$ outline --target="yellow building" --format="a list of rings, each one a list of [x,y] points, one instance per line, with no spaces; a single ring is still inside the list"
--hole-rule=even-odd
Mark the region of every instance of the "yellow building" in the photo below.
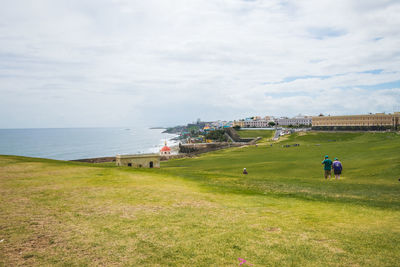
[[[239,121],[241,120],[237,121],[235,120],[233,123],[233,127],[237,126],[241,126],[239,127],[244,128],[245,124],[245,122],[243,121]]]
[[[160,168],[160,155],[158,154],[138,154],[134,155],[117,155],[116,158],[116,165],[119,166],[125,166],[137,168]]]
[[[389,114],[381,113],[362,115],[356,115],[334,116],[316,116],[312,117],[312,126],[315,127],[338,126],[359,126],[364,127],[379,126],[387,128],[392,128],[396,129],[399,125],[400,121],[400,112],[396,112],[393,114]]]

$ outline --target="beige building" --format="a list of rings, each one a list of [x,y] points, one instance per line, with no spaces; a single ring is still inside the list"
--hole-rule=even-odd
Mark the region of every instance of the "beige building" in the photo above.
[[[119,166],[125,166],[137,168],[160,168],[160,155],[158,154],[140,154],[136,155],[117,155],[116,158],[116,165]]]
[[[356,115],[334,116],[316,116],[312,117],[312,127],[335,126],[378,126],[393,127],[395,128],[399,126],[400,120],[400,112],[396,112],[393,114],[388,114],[382,113],[362,115]]]
[[[233,127],[237,126],[241,126],[239,127],[244,128],[245,122],[241,120],[238,121],[234,120],[233,125]]]
[[[258,120],[250,120],[244,121],[244,127],[247,128],[264,128],[268,127],[268,122],[269,121],[260,119]]]

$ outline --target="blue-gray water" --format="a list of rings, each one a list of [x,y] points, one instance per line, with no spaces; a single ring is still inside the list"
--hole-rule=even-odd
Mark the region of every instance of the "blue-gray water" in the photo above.
[[[5,155],[15,155],[65,160],[110,156],[114,156],[117,154],[129,154],[158,152],[164,141],[175,137],[175,135],[167,134],[163,134],[161,129],[135,128],[128,129],[126,128],[54,128],[50,129],[0,129],[0,154]],[[172,141],[167,144],[172,145]]]

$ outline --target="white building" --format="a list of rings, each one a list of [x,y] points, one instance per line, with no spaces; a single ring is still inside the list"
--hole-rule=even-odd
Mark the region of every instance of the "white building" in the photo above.
[[[310,116],[300,116],[300,115],[293,118],[286,118],[288,117],[278,118],[276,121],[278,125],[283,126],[294,125],[292,126],[305,125],[311,125],[312,123],[312,117]]]
[[[254,116],[254,117],[243,119],[237,121],[233,121],[232,125],[235,126],[239,126],[243,128],[265,128],[270,127],[269,124],[271,122],[275,122],[273,117],[271,116],[266,116],[262,118],[263,117],[258,116]]]
[[[259,120],[248,120],[244,121],[244,127],[247,128],[263,128],[268,127],[268,123],[269,121],[261,119]]]

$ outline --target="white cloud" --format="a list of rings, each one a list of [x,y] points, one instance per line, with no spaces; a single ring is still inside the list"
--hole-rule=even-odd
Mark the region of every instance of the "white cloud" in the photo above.
[[[293,115],[299,113],[324,113],[341,114],[390,111],[400,100],[399,91],[395,88],[365,87],[399,80],[400,66],[400,5],[398,1],[246,1],[232,0],[202,1],[155,0],[143,1],[59,1],[41,0],[37,1],[8,1],[0,11],[0,127],[38,127],[127,125],[138,122],[152,125],[182,123],[197,119],[233,119],[252,114]],[[284,82],[286,77],[315,77]],[[382,70],[382,73],[362,73],[371,70]]]

